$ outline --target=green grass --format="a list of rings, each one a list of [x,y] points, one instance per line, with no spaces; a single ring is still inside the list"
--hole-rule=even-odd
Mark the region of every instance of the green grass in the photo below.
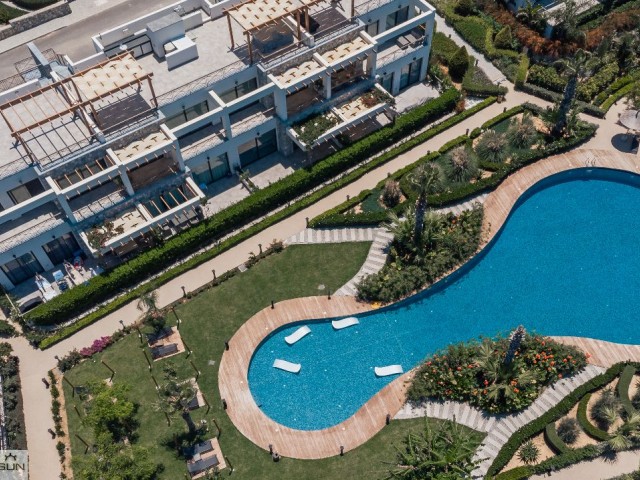
[[[0,24],[7,24],[11,20],[25,14],[25,12],[21,10],[2,4],[0,4]]]
[[[346,243],[338,244],[288,247],[283,252],[266,258],[247,271],[205,292],[175,309],[182,322],[180,330],[183,338],[194,353],[187,359],[184,353],[173,358],[182,377],[194,376],[191,359],[201,372],[199,384],[212,409],[207,416],[204,408],[194,411],[194,421],[206,418],[211,426],[215,418],[223,431],[220,440],[222,450],[235,468],[234,479],[312,479],[343,478],[348,474],[355,478],[370,479],[373,471],[382,473],[389,467],[382,462],[394,458],[390,441],[398,441],[407,426],[416,425],[416,422],[395,422],[364,446],[344,456],[318,461],[283,460],[275,465],[268,454],[251,443],[237,431],[222,409],[217,384],[217,372],[225,341],[251,316],[274,301],[319,294],[325,294],[327,290],[317,290],[322,283],[333,292],[352,277],[363,263],[369,248],[370,243]],[[185,423],[179,418],[174,419],[170,428],[163,414],[153,411],[152,404],[155,398],[155,389],[137,335],[132,333],[100,354],[69,371],[66,376],[75,385],[108,378],[111,372],[100,363],[101,359],[117,372],[113,381],[131,385],[130,398],[140,406],[137,418],[140,423],[138,444],[150,448],[154,459],[166,466],[160,478],[173,480],[183,478],[186,465],[171,446],[173,435],[185,432]],[[84,446],[74,435],[78,433],[91,443],[91,432],[82,425],[74,407],[74,402],[82,412],[80,402],[72,397],[68,384],[63,382],[71,435],[73,457],[83,456]],[[163,360],[154,364],[153,374],[160,381]],[[175,322],[173,316],[169,315],[170,322]]]

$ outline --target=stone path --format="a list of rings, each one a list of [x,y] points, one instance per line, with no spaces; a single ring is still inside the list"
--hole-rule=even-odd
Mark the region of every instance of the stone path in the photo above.
[[[394,418],[399,419],[425,417],[452,420],[471,428],[487,433],[483,443],[476,453],[474,458],[482,461],[473,474],[474,478],[483,478],[502,447],[514,432],[542,415],[556,405],[573,390],[605,371],[605,368],[589,364],[582,372],[575,376],[563,379],[546,388],[530,407],[517,414],[502,416],[488,415],[476,408],[463,403],[448,401],[444,402],[430,401],[417,408],[413,408],[410,404],[405,405]]]

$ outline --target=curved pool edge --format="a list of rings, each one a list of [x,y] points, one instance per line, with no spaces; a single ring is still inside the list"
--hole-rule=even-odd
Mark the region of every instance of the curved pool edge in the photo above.
[[[238,430],[248,439],[267,451],[270,444],[282,456],[300,459],[319,459],[339,455],[341,445],[346,452],[359,446],[371,438],[385,426],[387,413],[393,418],[406,402],[406,384],[415,370],[410,371],[395,379],[374,395],[348,419],[334,426],[321,430],[298,430],[279,424],[264,414],[255,401],[248,385],[248,373],[253,353],[270,334],[281,327],[303,321],[351,315],[370,311],[372,306],[358,302],[352,297],[306,297],[281,302],[273,309],[267,307],[246,321],[229,341],[230,349],[224,352],[220,363],[218,384],[221,398],[227,401],[227,413]],[[483,233],[477,255],[488,247],[499,233],[522,196],[541,180],[565,171],[588,168],[605,168],[640,174],[640,159],[634,155],[611,151],[579,149],[547,158],[521,169],[505,179],[497,189],[489,194],[484,204]],[[556,337],[567,343],[590,341],[592,358],[601,359],[596,364],[611,364],[611,359],[616,358],[620,361],[634,358],[640,361],[640,347],[625,345],[578,337]],[[607,349],[606,353],[595,357],[593,352],[600,348]],[[609,351],[612,344],[617,353],[613,355]]]
[[[640,157],[635,155],[611,150],[583,149],[577,149],[542,159],[519,170],[510,175],[492,192],[488,196],[484,203],[484,211],[481,242],[478,251],[483,250],[499,233],[516,206],[521,197],[542,180],[560,173],[578,169],[595,169],[602,168],[640,174]]]

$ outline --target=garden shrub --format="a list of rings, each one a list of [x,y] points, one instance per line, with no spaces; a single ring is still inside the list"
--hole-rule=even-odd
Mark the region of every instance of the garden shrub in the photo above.
[[[511,47],[513,40],[510,26],[506,25],[497,33],[493,41],[496,48],[507,49]]]
[[[454,27],[467,42],[475,49],[483,53],[487,54],[487,33],[491,34],[489,27],[483,20],[477,17],[466,17],[454,23]]]
[[[587,102],[589,102],[599,93],[607,88],[615,79],[619,72],[619,66],[615,63],[609,63],[603,67],[597,72],[586,80],[578,85],[576,92],[576,97],[580,100]]]
[[[402,193],[400,187],[399,182],[395,180],[391,179],[385,182],[385,184],[382,195],[382,200],[385,205],[389,208],[396,206],[400,201]]]
[[[4,426],[8,445],[7,449],[23,450],[27,448],[26,435],[24,423],[23,403],[21,389],[21,382],[19,372],[19,360],[17,356],[12,355],[12,348],[10,344],[3,342],[0,345],[0,374],[2,378],[3,394],[2,401],[4,405]]]
[[[529,113],[525,113],[521,119],[517,119],[515,118],[510,121],[508,131],[507,129],[506,136],[510,144],[513,148],[524,149],[530,147],[535,141],[538,135],[535,125]]]
[[[432,283],[456,266],[466,260],[477,250],[482,222],[482,208],[478,208],[463,212],[457,217],[452,214],[444,214],[428,213],[425,219],[424,235],[417,246],[413,238],[394,236],[391,252],[385,266],[377,273],[364,277],[358,286],[358,297],[364,300],[388,303],[404,297]],[[415,212],[412,216],[410,210],[405,221],[415,223]]]
[[[440,96],[398,117],[394,123],[360,140],[306,169],[300,169],[283,179],[255,192],[250,196],[168,240],[162,245],[146,251],[113,269],[91,279],[88,284],[78,285],[27,313],[24,319],[36,325],[52,325],[67,321],[167,267],[171,266],[178,260],[211,243],[220,236],[225,235],[287,203],[353,166],[368,159],[451,110],[459,98],[459,92],[453,88],[446,91]],[[167,281],[189,268],[193,268],[222,250],[212,249],[173,269],[162,277]],[[229,248],[242,239],[264,228],[274,219],[267,219],[268,223],[262,223],[225,241],[225,247]],[[342,185],[335,182],[320,193],[313,194],[310,201],[315,201]],[[279,218],[289,215],[306,205],[300,201],[279,214]],[[372,164],[379,165],[405,150],[401,149],[392,155],[386,154]],[[92,322],[109,312],[102,310],[100,315],[93,315]],[[411,140],[405,145],[414,146]]]
[[[20,7],[30,10],[34,10],[42,8],[53,4],[58,2],[60,0],[12,0],[12,3]]]
[[[4,4],[0,3],[0,24],[7,24],[11,20],[25,14],[25,12],[21,10],[8,6]]]
[[[489,79],[483,71],[483,70],[475,66],[475,59],[471,56],[469,66],[462,80],[462,87],[467,94],[478,97],[495,96],[502,96],[506,94],[508,90],[506,87],[494,84]]]
[[[609,435],[606,431],[602,430],[591,423],[587,416],[587,407],[592,393],[588,393],[580,400],[577,412],[577,418],[580,425],[587,435],[597,440],[603,441],[608,439]]]
[[[555,92],[562,93],[567,83],[567,80],[561,76],[553,66],[546,66],[539,64],[535,64],[528,70],[527,81],[530,83]]]
[[[508,478],[512,480],[519,478],[523,479],[535,473],[541,474],[584,460],[596,457],[601,454],[601,449],[597,446],[590,445],[586,447],[571,450],[565,454],[550,458],[537,465],[533,469],[528,471],[528,475],[503,477],[502,475],[497,475],[509,461],[523,442],[542,431],[547,424],[558,419],[564,415],[579,401],[578,420],[584,430],[585,426],[580,419],[580,407],[583,403],[581,399],[590,397],[589,393],[610,382],[619,374],[626,362],[614,365],[602,374],[598,375],[571,392],[556,405],[539,417],[515,431],[503,446],[488,470],[487,478],[503,479]],[[586,420],[586,402],[583,415]],[[604,431],[606,437],[601,440],[607,440],[608,436]],[[592,424],[590,428],[595,428]]]
[[[516,88],[519,88],[526,83],[527,79],[530,62],[528,55],[524,53],[520,54],[520,59],[514,83]]]
[[[505,360],[510,344],[509,338],[482,339],[482,342],[471,342],[454,345],[432,356],[419,368],[407,393],[408,400],[417,404],[429,398],[466,402],[490,413],[503,413],[520,411],[529,406],[537,398],[544,387],[563,377],[575,374],[586,366],[586,358],[584,353],[576,347],[564,345],[551,339],[537,335],[527,335],[517,350],[518,354],[509,365]]]
[[[526,441],[520,448],[518,452],[518,459],[522,462],[528,465],[533,464],[537,462],[540,455],[540,451],[538,447],[531,441]]]
[[[458,45],[444,34],[440,32],[434,32],[433,37],[431,51],[431,60],[439,62],[447,66],[449,65],[449,60],[459,49]]]
[[[580,428],[576,419],[569,417],[560,420],[556,428],[554,423],[548,424],[554,426],[553,430],[561,441],[564,446],[563,448],[560,444],[557,445],[558,449],[558,454],[568,450],[565,446],[572,445],[576,442],[580,432]],[[551,443],[555,443],[555,439],[550,439]],[[549,432],[550,436],[554,436],[552,432]]]
[[[631,416],[636,410],[629,397],[629,388],[636,372],[634,365],[627,365],[623,370],[621,374],[616,388],[618,397],[627,417]]]
[[[466,16],[473,15],[476,11],[476,5],[474,0],[458,0],[455,6],[455,12],[462,16]]]
[[[562,98],[562,94],[555,92],[549,90],[530,83],[526,83],[519,89],[525,92],[549,101],[555,103],[559,103]],[[610,106],[605,109],[604,104],[600,107],[580,101],[576,101],[575,104],[579,108],[585,113],[600,118],[604,118],[607,110]]]
[[[446,178],[451,182],[461,183],[469,181],[478,175],[478,167],[476,155],[471,149],[464,146],[460,146],[447,153],[443,158],[443,165]]]
[[[490,162],[503,162],[509,154],[507,138],[505,134],[497,132],[493,130],[489,130],[480,137],[475,147],[478,156],[481,161]]]
[[[595,402],[593,402],[590,414],[591,418],[601,430],[606,431],[614,423],[616,418],[619,416],[621,407],[620,400],[616,396],[611,388],[605,388]]]
[[[452,78],[459,80],[463,78],[469,66],[469,56],[465,47],[463,46],[458,49],[458,51],[449,59],[449,73]]]

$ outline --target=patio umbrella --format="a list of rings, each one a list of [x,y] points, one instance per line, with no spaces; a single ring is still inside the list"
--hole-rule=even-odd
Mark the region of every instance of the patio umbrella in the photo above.
[[[628,129],[636,132],[640,132],[640,110],[629,109],[621,114],[619,120],[622,125]]]

